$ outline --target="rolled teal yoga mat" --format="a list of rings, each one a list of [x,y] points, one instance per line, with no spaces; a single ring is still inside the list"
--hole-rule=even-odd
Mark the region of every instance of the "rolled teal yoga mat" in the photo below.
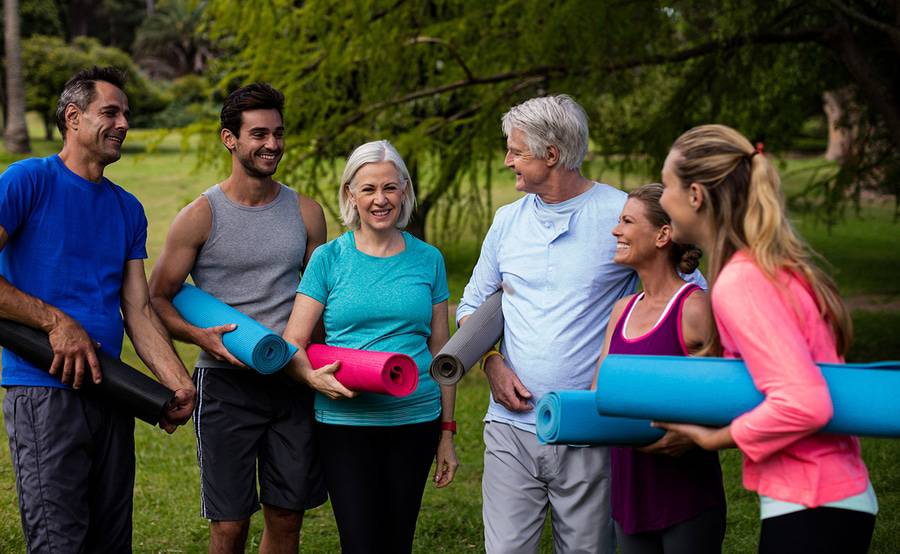
[[[271,374],[285,366],[296,352],[297,348],[288,343],[281,337],[243,313],[190,284],[185,284],[172,300],[172,304],[185,320],[194,326],[203,328],[235,323],[238,327],[233,331],[223,334],[222,339],[224,345],[232,355],[248,366],[263,374]]]
[[[598,414],[594,391],[573,390],[547,393],[537,404],[536,423],[538,440],[544,444],[585,444],[615,446],[643,446],[656,441],[664,435],[664,430],[650,427],[650,421],[606,416]]]
[[[733,359],[628,355],[608,355],[599,371],[596,396],[596,410],[605,415],[692,423],[714,426],[723,426],[758,405],[765,397],[756,389],[743,361]],[[830,433],[882,437],[900,437],[900,360],[868,364],[818,364],[828,385],[834,409],[834,417],[821,431]]]

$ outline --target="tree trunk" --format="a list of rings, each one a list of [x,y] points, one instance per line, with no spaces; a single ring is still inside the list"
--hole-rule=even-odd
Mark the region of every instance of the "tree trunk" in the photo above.
[[[54,137],[53,133],[56,126],[55,113],[49,112],[45,112],[43,115],[44,126],[45,130],[45,139],[48,141],[52,141]]]
[[[96,0],[72,0],[69,5],[68,14],[68,22],[69,38],[72,39],[81,36],[87,36],[89,33],[91,20],[95,14]]]
[[[841,26],[838,30],[825,37],[825,43],[836,52],[842,61],[845,68],[861,92],[868,100],[871,105],[880,115],[895,148],[900,146],[900,115],[891,81],[884,76],[880,74],[868,57],[857,44],[853,35],[845,26]]]
[[[838,90],[834,91],[826,91],[823,95],[823,107],[827,117],[828,131],[828,144],[825,157],[828,161],[844,162],[850,155],[853,140],[858,132],[856,122],[852,112],[853,108],[850,103],[850,96],[847,90]]]
[[[4,0],[4,22],[6,61],[6,80],[7,116],[4,137],[5,146],[8,151],[15,153],[30,153],[31,150],[25,114],[25,95],[21,56],[20,25],[18,0]]]
[[[431,206],[428,204],[424,204],[420,203],[412,215],[405,229],[408,232],[414,236],[424,241],[426,240],[426,229],[427,219]]]

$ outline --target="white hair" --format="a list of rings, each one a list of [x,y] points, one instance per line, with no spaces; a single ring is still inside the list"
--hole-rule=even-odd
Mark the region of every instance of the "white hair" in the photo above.
[[[516,128],[524,134],[525,141],[532,155],[539,159],[545,159],[548,146],[555,145],[559,151],[561,165],[566,169],[575,170],[580,169],[588,150],[588,119],[584,110],[570,95],[559,95],[533,98],[511,108],[502,118],[502,129],[507,138]]]
[[[414,190],[407,166],[398,152],[387,140],[379,140],[366,143],[356,148],[348,158],[341,179],[341,184],[338,195],[340,213],[344,226],[355,230],[360,228],[360,220],[358,210],[354,203],[350,201],[351,192],[355,192],[356,186],[356,175],[361,168],[368,163],[390,162],[396,167],[403,194],[401,199],[400,214],[395,226],[400,229],[406,228],[416,203]]]

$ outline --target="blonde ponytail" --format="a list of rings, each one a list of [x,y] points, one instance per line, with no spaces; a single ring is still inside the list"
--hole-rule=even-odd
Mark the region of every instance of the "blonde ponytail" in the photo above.
[[[844,355],[849,348],[852,337],[852,321],[832,279],[813,262],[816,255],[796,232],[787,217],[779,175],[765,156],[757,152],[746,138],[734,129],[721,125],[705,125],[689,130],[676,140],[671,149],[681,154],[675,163],[675,171],[684,187],[694,183],[702,186],[709,200],[705,208],[717,231],[712,252],[708,252],[710,282],[713,286],[723,266],[737,250],[747,250],[766,275],[773,280],[780,269],[798,275],[810,285],[821,315],[831,325],[839,354]],[[716,355],[722,354],[716,331],[702,348],[705,353]]]

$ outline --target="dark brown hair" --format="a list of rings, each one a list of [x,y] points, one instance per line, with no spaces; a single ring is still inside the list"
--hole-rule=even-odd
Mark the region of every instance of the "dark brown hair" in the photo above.
[[[254,83],[238,89],[229,94],[225,100],[220,115],[221,129],[228,129],[235,137],[239,137],[240,128],[242,123],[242,113],[245,111],[261,109],[273,109],[278,111],[279,115],[283,117],[284,97],[282,93],[267,83]]]

